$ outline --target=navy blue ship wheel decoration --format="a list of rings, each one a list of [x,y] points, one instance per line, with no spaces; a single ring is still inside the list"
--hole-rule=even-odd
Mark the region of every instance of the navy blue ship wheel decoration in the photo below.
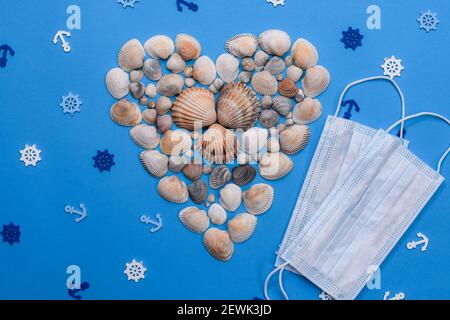
[[[8,58],[7,60],[8,53],[10,56],[14,56],[15,55],[15,51],[7,44],[5,44],[0,46],[0,66],[1,68],[5,68],[7,64]]]
[[[342,107],[347,107],[347,111],[344,114],[343,118],[346,119],[350,120],[352,116],[352,112],[353,110],[359,113],[360,112],[360,108],[358,104],[355,100],[351,99],[349,100],[347,100],[342,103]]]
[[[177,10],[181,12],[183,12],[183,5],[189,10],[190,10],[194,12],[198,11],[199,8],[198,5],[193,2],[190,2],[186,0],[177,0],[176,2],[177,6]]]
[[[3,238],[3,242],[6,242],[12,245],[15,243],[20,243],[20,238],[21,234],[20,230],[20,226],[11,223],[8,225],[3,225],[3,229],[1,233],[0,234]]]
[[[94,163],[94,167],[98,169],[99,169],[100,172],[109,171],[107,172],[111,171],[112,166],[116,165],[115,164],[114,160],[114,155],[109,153],[108,150],[104,150],[106,151],[97,151],[97,155],[93,157]]]
[[[362,45],[362,40],[365,36],[361,35],[359,29],[354,29],[350,26],[347,31],[343,31],[342,33],[343,37],[342,36],[341,42],[344,43],[346,49],[349,49],[356,50],[357,47],[361,47]]]

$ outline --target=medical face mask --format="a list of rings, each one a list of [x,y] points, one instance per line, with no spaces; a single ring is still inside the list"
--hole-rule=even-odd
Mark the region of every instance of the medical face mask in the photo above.
[[[326,122],[317,147],[307,174],[305,179],[288,227],[281,245],[275,265],[277,267],[286,262],[281,258],[286,249],[301,232],[305,226],[334,187],[342,178],[348,169],[359,156],[361,152],[371,138],[376,134],[377,130],[353,121],[338,117],[344,96],[349,89],[354,86],[368,81],[379,80],[383,80],[391,82],[399,93],[402,104],[402,114],[401,118],[405,118],[405,106],[404,97],[398,85],[388,77],[378,76],[359,80],[349,84],[343,91],[339,100],[336,112],[334,116],[329,116]],[[297,274],[296,270],[288,266],[286,269]],[[403,124],[400,132],[403,133]]]
[[[277,270],[283,270],[288,264],[335,299],[347,300],[356,298],[368,280],[368,270],[375,266],[378,268],[442,183],[444,179],[439,173],[443,161],[449,152],[449,148],[439,161],[437,171],[431,168],[405,147],[400,140],[389,134],[400,122],[386,130],[379,130],[363,150],[361,155],[327,197],[301,233],[286,250],[282,257],[286,262],[271,273],[265,283],[265,292],[267,297],[267,286],[270,278]],[[430,113],[421,113],[402,119],[407,120],[428,115],[438,117],[450,125],[450,121],[441,115]],[[287,296],[282,286],[282,281],[280,272],[280,286],[283,292]]]

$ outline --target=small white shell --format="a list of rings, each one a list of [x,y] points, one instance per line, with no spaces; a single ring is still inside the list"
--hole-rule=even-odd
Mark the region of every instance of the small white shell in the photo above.
[[[303,70],[293,65],[291,65],[287,70],[287,77],[292,81],[295,83],[299,81],[303,74]]]
[[[165,177],[160,180],[158,186],[158,191],[163,198],[170,202],[181,204],[187,202],[189,198],[188,189],[185,183],[176,176],[168,176],[170,177]]]
[[[279,57],[275,56],[268,61],[264,68],[264,70],[268,71],[272,74],[274,75],[278,75],[282,73],[286,67],[284,60]]]
[[[212,228],[205,232],[203,241],[206,248],[209,253],[215,258],[221,261],[226,261],[230,260],[234,252],[234,245],[230,238],[228,232],[216,228]]]
[[[149,38],[144,44],[145,51],[153,58],[158,59],[167,59],[174,51],[174,44],[171,38],[164,35],[159,35]]]
[[[319,57],[318,52],[314,45],[313,45],[308,41],[306,39],[300,38],[294,44],[292,48],[291,54],[294,60],[296,66],[303,69],[307,69],[313,67],[317,64]]]
[[[264,213],[268,211],[272,205],[274,194],[274,190],[270,185],[261,183],[262,184],[256,184],[252,186],[249,190],[243,193],[244,205],[248,212],[252,214],[257,215]]]
[[[238,77],[239,71],[239,60],[233,56],[229,54],[222,54],[217,58],[216,63],[216,67],[217,73],[222,80],[227,83],[232,82]]]
[[[215,203],[210,206],[210,207],[208,211],[208,215],[212,223],[216,225],[222,225],[226,222],[227,218],[227,214],[225,210],[220,204]]]
[[[129,76],[125,71],[120,68],[113,68],[107,73],[106,78],[106,86],[110,94],[116,99],[121,99],[126,96],[129,92],[129,87],[130,83]]]
[[[144,58],[145,54],[144,49],[138,39],[132,39],[124,44],[120,50],[118,56],[118,63],[121,68],[126,71],[129,71],[141,68],[143,66]]]
[[[257,68],[258,67],[264,67],[270,58],[270,56],[265,52],[261,50],[260,50],[258,51],[257,51],[254,58],[254,62]]]
[[[178,34],[176,37],[175,44],[176,52],[186,61],[197,59],[200,55],[202,50],[201,46],[197,39],[190,35],[186,34]]]
[[[157,85],[157,89],[160,94],[169,97],[171,97],[181,93],[184,85],[184,80],[180,75],[171,73],[172,74],[167,74],[162,77],[159,81]]]
[[[160,141],[160,137],[155,127],[154,126],[150,126],[143,124],[141,124],[134,127],[130,130],[130,136],[133,141],[139,146],[146,149],[154,149],[158,146]]]
[[[258,93],[265,96],[272,96],[276,94],[278,90],[278,83],[274,75],[267,71],[263,71],[261,72],[256,72],[253,76],[252,81],[251,79],[251,84],[254,90]]]
[[[151,99],[156,97],[157,93],[157,89],[154,83],[149,83],[146,88],[145,93]]]
[[[310,130],[308,126],[304,125],[299,125],[295,124],[290,126],[284,130],[280,132],[280,143],[281,149],[285,154],[291,155],[296,153],[304,149],[309,141],[310,137]]]
[[[183,60],[179,54],[175,53],[174,54],[173,53],[167,62],[166,67],[166,68],[174,73],[180,73],[185,69],[186,65],[185,61]]]
[[[255,52],[257,48],[258,43],[257,42],[257,38],[254,34],[244,33],[243,34],[239,34],[226,41],[225,46],[226,51],[234,56],[242,58],[247,57],[252,57]]]
[[[290,49],[291,45],[291,41],[290,37],[286,32],[279,30],[268,30],[262,33],[261,33],[258,39],[258,42],[260,46],[266,53],[274,55],[281,57]]]
[[[330,82],[330,75],[327,69],[322,66],[318,65],[317,66],[307,69],[305,76],[302,81],[302,84],[304,95],[313,98],[318,96],[327,89]]]
[[[210,222],[206,212],[195,207],[188,207],[179,212],[179,218],[183,225],[191,231],[197,233],[203,233],[209,228]]]
[[[253,234],[256,228],[257,222],[257,218],[254,214],[242,213],[237,215],[232,219],[228,223],[228,232],[232,241],[235,243],[242,243],[249,239]]]
[[[288,156],[283,153],[267,153],[263,155],[263,156],[259,164],[260,175],[264,178],[268,180],[277,180],[282,178],[288,174],[293,168],[293,162]]]
[[[206,56],[202,56],[195,61],[193,68],[194,68],[193,77],[195,80],[204,85],[209,85],[215,80],[216,76],[216,70],[214,62],[208,57]]]
[[[165,176],[168,170],[168,158],[166,155],[162,154],[158,151],[154,150],[147,150],[140,153],[140,159],[141,163],[147,172],[153,176],[159,178]]]
[[[154,109],[147,109],[142,112],[142,118],[149,124],[155,124],[157,119],[157,111]]]
[[[242,202],[242,191],[240,187],[235,184],[227,184],[220,192],[220,203],[224,209],[225,209],[231,212],[235,212],[240,206]]]
[[[160,79],[161,79],[163,73],[162,70],[161,65],[159,60],[155,59],[147,59],[144,63],[143,70],[146,77],[150,80],[156,81]]]
[[[311,97],[306,97],[304,100],[296,105],[293,111],[293,119],[295,123],[300,124],[308,124],[315,121],[321,117],[322,111],[322,106],[319,100],[310,98]]]

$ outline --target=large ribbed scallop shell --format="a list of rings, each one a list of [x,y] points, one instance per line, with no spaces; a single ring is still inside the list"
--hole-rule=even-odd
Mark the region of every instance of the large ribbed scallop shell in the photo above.
[[[188,190],[190,198],[191,198],[194,203],[199,204],[204,203],[208,196],[208,188],[206,184],[201,180],[197,180],[192,183],[188,186]]]
[[[268,180],[277,180],[282,178],[288,174],[293,168],[293,162],[288,156],[283,153],[267,153],[263,155],[263,156],[259,164],[259,169],[260,175],[264,178]]]
[[[150,126],[143,124],[141,124],[134,127],[130,130],[130,136],[133,141],[139,146],[146,149],[154,149],[158,146],[160,141],[160,137],[155,127],[154,126]]]
[[[251,57],[255,53],[258,44],[256,36],[252,34],[246,33],[242,33],[244,34],[239,34],[234,36],[230,39],[226,41],[225,46],[226,51],[234,56],[242,58],[247,57]]]
[[[243,166],[238,166],[232,169],[232,179],[235,184],[239,186],[245,186],[249,184],[255,179],[256,175],[256,169],[253,167],[249,165],[241,165]]]
[[[305,69],[311,68],[315,66],[318,62],[319,56],[318,52],[314,45],[305,39],[301,38],[294,43],[291,52],[291,54],[294,60],[295,65],[300,68]]]
[[[239,70],[240,64],[239,60],[231,54],[222,54],[217,58],[216,63],[216,69],[217,73],[222,80],[227,83],[233,82],[237,78],[239,74]]]
[[[268,30],[262,33],[261,33],[258,39],[258,43],[263,50],[269,54],[275,55],[281,57],[290,49],[291,45],[291,41],[290,37],[286,32],[279,30]]]
[[[148,173],[155,177],[161,178],[161,177],[165,176],[168,170],[168,158],[166,155],[162,154],[158,151],[154,150],[147,150],[140,153],[140,159],[141,163],[145,169]]]
[[[232,219],[228,223],[228,232],[232,241],[235,243],[242,243],[249,239],[253,234],[256,228],[257,222],[257,218],[255,215],[247,213],[242,213],[237,215]]]
[[[276,94],[278,90],[278,83],[274,75],[267,71],[262,71],[260,72],[256,72],[253,76],[252,81],[251,79],[251,84],[254,90],[258,93],[264,96],[271,96]]]
[[[110,115],[113,121],[118,124],[124,126],[134,126],[140,124],[142,121],[142,116],[141,112],[139,108],[136,104],[131,102],[126,99],[123,99],[113,104],[110,110]]]
[[[208,215],[212,223],[216,225],[222,225],[226,222],[227,218],[227,214],[225,210],[220,204],[215,203],[210,206],[210,207],[208,211]]]
[[[127,95],[128,95],[130,82],[128,73],[120,68],[113,68],[107,73],[105,82],[108,90],[111,95],[116,99],[121,99]]]
[[[125,43],[120,50],[118,56],[118,63],[121,68],[126,71],[129,71],[142,68],[144,61],[145,52],[143,47],[141,43],[136,39],[132,39]]]
[[[282,151],[288,155],[292,155],[304,149],[308,143],[310,138],[310,130],[308,126],[304,125],[298,125],[296,124],[291,126],[280,132],[280,146]]]
[[[218,124],[213,124],[200,138],[197,142],[197,148],[202,154],[206,161],[213,163],[219,164],[230,163],[234,158],[236,154],[239,149],[239,145],[238,140],[236,136],[233,131],[225,129],[224,127]]]
[[[179,212],[179,218],[183,225],[191,231],[197,233],[202,233],[206,231],[209,227],[210,222],[206,212],[195,207],[187,207]]]
[[[202,56],[196,60],[193,66],[194,69],[193,74],[193,78],[200,83],[207,86],[209,85],[215,80],[216,76],[216,68],[214,63],[210,58],[206,56]]]
[[[319,100],[310,98],[311,97],[306,97],[304,100],[297,104],[293,111],[293,119],[295,123],[300,124],[308,124],[315,121],[321,117],[322,111],[322,106]]]
[[[330,82],[330,75],[327,69],[322,66],[318,65],[307,70],[305,76],[302,81],[302,85],[303,91],[305,95],[312,98],[316,97],[326,90]]]
[[[190,88],[183,91],[177,98],[172,109],[172,117],[175,123],[179,127],[184,128],[192,131],[201,128],[209,126],[215,123],[217,119],[217,116],[215,108],[215,99],[213,94],[208,90],[201,88]]]
[[[240,83],[232,83],[225,85],[222,89],[218,104],[218,122],[223,126],[227,128],[246,130],[254,125],[259,115],[260,102],[255,93],[247,86],[239,82]]]
[[[272,205],[273,200],[274,196],[274,190],[270,185],[261,183],[262,184],[257,184],[253,185],[250,189],[243,193],[244,205],[248,212],[252,214],[257,215],[264,213],[268,211]]]
[[[213,170],[210,175],[209,180],[209,186],[213,189],[218,189],[222,187],[230,181],[232,177],[231,173],[228,168],[228,167],[224,165],[220,165],[213,169]]]
[[[182,181],[176,176],[168,176],[170,177],[165,177],[160,180],[158,186],[158,191],[163,198],[170,202],[181,204],[187,202],[189,197],[187,188],[186,184]]]
[[[186,61],[196,59],[201,55],[202,48],[200,44],[197,39],[190,35],[186,34],[178,34],[176,37],[175,44],[176,52]]]
[[[160,148],[163,153],[167,155],[179,155],[184,153],[191,149],[192,145],[192,139],[189,133],[181,129],[171,130],[166,131],[160,142]]]
[[[240,206],[242,202],[242,191],[240,187],[235,184],[227,184],[220,192],[220,203],[223,207],[224,208],[229,211],[232,212],[236,211]]]
[[[159,35],[149,38],[144,44],[145,51],[153,58],[158,59],[167,59],[174,51],[174,44],[171,38],[164,35]]]
[[[215,258],[221,261],[228,261],[232,256],[234,252],[234,245],[230,238],[228,232],[215,228],[210,228],[204,235],[204,244],[208,252]]]

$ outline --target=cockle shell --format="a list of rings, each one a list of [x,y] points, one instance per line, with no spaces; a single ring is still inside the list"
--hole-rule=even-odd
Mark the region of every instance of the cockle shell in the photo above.
[[[182,92],[184,84],[184,80],[180,75],[171,73],[171,74],[164,75],[159,81],[157,85],[158,92],[162,95],[169,97],[175,96],[176,95]]]
[[[176,52],[186,61],[196,59],[200,56],[202,49],[200,44],[197,39],[190,35],[186,34],[178,34],[176,37],[175,44]]]
[[[141,43],[136,39],[132,39],[125,43],[120,50],[118,56],[118,63],[120,67],[124,70],[129,72],[129,71],[141,68],[143,67],[145,53]]]
[[[203,165],[201,164],[188,163],[184,168],[183,171],[184,176],[185,176],[192,181],[195,181],[200,179],[203,173]]]
[[[155,98],[157,94],[157,89],[155,85],[156,84],[150,83],[146,86],[145,94],[150,98]]]
[[[292,48],[291,53],[294,60],[295,65],[300,68],[305,69],[311,68],[315,66],[318,62],[319,56],[318,52],[314,45],[305,39],[301,38],[296,40]]]
[[[246,84],[250,81],[252,77],[252,73],[250,72],[244,71],[240,73],[238,78],[240,82]]]
[[[276,94],[278,90],[278,83],[274,75],[267,71],[262,71],[260,72],[256,72],[253,76],[252,81],[251,79],[251,84],[254,90],[258,93],[265,96],[272,96]]]
[[[195,207],[187,207],[179,212],[179,218],[183,225],[191,231],[197,233],[203,233],[209,228],[210,222],[206,212]]]
[[[291,126],[280,132],[280,146],[282,151],[288,155],[292,155],[304,149],[309,141],[310,137],[310,130],[308,126],[304,125],[298,125],[296,124]]]
[[[259,169],[260,175],[264,178],[268,180],[276,180],[280,179],[289,174],[293,167],[293,162],[288,156],[283,153],[267,153],[263,155],[263,156],[259,164]]]
[[[147,150],[140,153],[140,159],[141,163],[147,172],[153,176],[159,178],[165,176],[168,170],[168,158],[166,155],[162,154],[158,151],[154,150]]]
[[[253,56],[257,48],[258,43],[255,35],[247,33],[242,33],[244,34],[239,34],[232,37],[232,38],[225,42],[225,48],[227,52],[235,56],[240,58],[249,57]]]
[[[167,155],[178,155],[182,154],[191,149],[192,145],[192,140],[190,135],[185,131],[181,129],[171,130],[166,131],[163,137],[160,142],[160,148],[163,153]]]
[[[142,114],[143,119],[149,124],[155,124],[157,119],[157,111],[154,109],[147,109],[143,111]]]
[[[296,105],[293,111],[293,119],[295,123],[300,124],[308,124],[315,121],[321,117],[322,111],[322,106],[319,100],[310,98],[311,97],[306,97],[304,100]]]
[[[204,238],[203,242],[208,252],[215,258],[219,260],[224,262],[230,260],[234,252],[234,245],[230,238],[228,232],[215,228],[211,228],[204,234]]]
[[[184,157],[179,155],[173,155],[169,157],[169,170],[170,170],[175,173],[178,173],[182,171],[187,164],[188,160]]]
[[[275,56],[276,57],[272,57],[267,63],[264,68],[264,70],[269,72],[274,75],[277,75],[282,73],[286,67],[284,60],[279,57]]]
[[[293,103],[292,103],[291,99],[288,98],[283,96],[278,96],[273,98],[273,109],[283,116],[287,116],[291,110],[292,108]]]
[[[291,45],[291,41],[290,37],[286,32],[279,30],[267,30],[260,34],[259,39],[258,37],[258,42],[260,46],[266,53],[274,55],[281,57],[290,49]]]
[[[305,96],[313,98],[318,96],[327,89],[330,82],[330,75],[327,69],[322,66],[318,65],[306,70],[305,76],[302,81],[302,86]]]
[[[231,173],[228,168],[228,167],[224,165],[221,165],[214,168],[209,177],[209,186],[214,189],[219,189],[230,181],[232,177]]]
[[[144,44],[145,51],[153,58],[158,59],[167,59],[174,51],[174,44],[171,38],[164,35],[159,35],[149,38]]]
[[[195,130],[212,125],[216,122],[217,118],[215,107],[215,99],[213,94],[208,90],[201,88],[190,88],[183,91],[177,98],[172,109],[172,116],[177,126],[183,128],[190,130]]]
[[[257,51],[254,57],[254,60],[256,67],[264,67],[270,58],[270,56],[265,52],[261,50]]]
[[[303,74],[303,70],[293,65],[289,66],[286,73],[287,74],[287,78],[291,80],[291,81],[295,83],[299,81]]]
[[[242,69],[245,71],[250,72],[254,71],[256,66],[254,60],[251,58],[245,58],[243,59],[242,60]]]
[[[238,140],[236,136],[232,130],[229,130],[218,124],[213,124],[199,139],[196,144],[197,148],[202,154],[206,161],[213,163],[219,164],[230,163],[234,158],[236,154],[239,149],[239,145]]]
[[[162,197],[166,200],[170,202],[182,204],[187,202],[189,197],[187,188],[186,184],[182,181],[176,176],[168,176],[170,177],[165,177],[160,180],[158,186],[158,191]]]
[[[259,121],[264,127],[269,128],[274,127],[279,121],[280,117],[278,113],[274,110],[270,109],[265,109],[267,110],[263,110],[260,115]]]
[[[141,112],[139,108],[136,104],[131,102],[126,99],[122,99],[113,104],[110,110],[110,115],[113,121],[118,124],[124,126],[134,126],[140,124],[142,121],[142,116]]]
[[[273,104],[273,100],[271,96],[263,96],[261,99],[261,106],[263,109],[267,109],[271,108]]]
[[[255,215],[247,213],[240,213],[230,220],[227,225],[228,227],[228,232],[232,241],[235,243],[242,243],[249,239],[253,234],[256,228],[257,222],[257,218]]]
[[[242,202],[242,191],[240,187],[235,184],[227,184],[220,192],[220,203],[224,209],[225,209],[231,212],[235,212],[240,206]]]
[[[208,196],[208,188],[206,184],[201,180],[197,180],[195,181],[189,185],[188,190],[190,197],[194,203],[199,204],[204,203],[206,199]]]
[[[262,183],[253,185],[250,189],[243,193],[244,205],[248,212],[255,215],[259,215],[268,211],[272,205],[274,195],[274,191],[272,187],[267,184]]]
[[[143,71],[145,75],[149,80],[153,80],[156,81],[160,80],[163,74],[161,65],[159,60],[155,59],[146,59],[144,63]]]
[[[238,77],[239,73],[239,61],[237,58],[230,54],[222,54],[217,58],[216,62],[216,66],[215,66],[217,73],[222,80],[227,83],[232,82]]]
[[[183,60],[179,54],[175,53],[171,55],[166,64],[166,68],[174,73],[180,73],[185,69],[186,65],[185,61]]]
[[[288,98],[292,98],[295,97],[299,90],[299,89],[293,81],[288,78],[286,78],[279,83],[279,87],[278,90],[281,95]]]
[[[157,119],[157,126],[158,130],[162,133],[166,133],[172,126],[173,123],[172,118],[171,116],[166,114],[166,115],[159,116]]]
[[[231,83],[223,86],[218,103],[218,122],[223,126],[227,128],[246,130],[254,125],[258,117],[259,113],[260,103],[255,93],[247,86],[241,83]]]
[[[127,95],[128,95],[130,82],[128,74],[120,68],[113,68],[107,73],[105,83],[106,81],[106,86],[110,94],[116,99],[121,99]]]
[[[172,107],[173,103],[172,103],[171,99],[165,96],[160,96],[157,101],[156,104],[156,109],[158,113],[158,115],[163,115],[169,112]]]
[[[150,126],[143,124],[141,124],[134,127],[130,130],[130,136],[133,141],[139,146],[146,149],[154,149],[158,146],[160,141],[160,137],[155,127],[154,126]]]
[[[209,85],[215,80],[216,76],[216,68],[214,63],[210,58],[206,56],[202,56],[196,60],[193,67],[194,69],[193,74],[193,78],[200,83],[204,85]]]
[[[268,136],[268,130],[264,128],[254,127],[248,130],[242,134],[241,138],[242,148],[246,154],[251,155],[256,155],[262,150],[266,147]]]
[[[235,184],[239,186],[245,186],[249,184],[255,179],[256,175],[256,169],[253,167],[249,165],[241,165],[243,166],[238,166],[233,168],[232,173],[232,179]]]
[[[143,78],[144,74],[142,70],[132,70],[129,75],[129,78],[131,82],[140,82]]]
[[[208,211],[208,215],[212,223],[216,225],[222,225],[226,222],[227,218],[227,214],[225,210],[220,204],[215,203],[210,206],[210,207]]]

